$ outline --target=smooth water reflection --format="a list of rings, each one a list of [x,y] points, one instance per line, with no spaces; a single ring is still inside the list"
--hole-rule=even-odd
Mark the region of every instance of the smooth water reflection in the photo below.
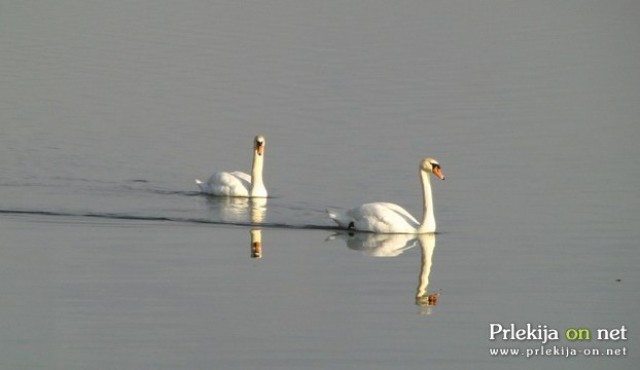
[[[206,196],[209,215],[213,221],[231,223],[238,223],[245,224],[250,223],[257,224],[265,222],[267,214],[267,198],[224,197]]]
[[[437,304],[440,293],[429,293],[428,288],[430,275],[433,263],[433,255],[436,245],[436,234],[420,234],[416,235],[408,234],[380,234],[355,232],[339,232],[330,236],[327,240],[331,240],[340,239],[344,241],[349,249],[360,251],[366,256],[377,257],[396,257],[402,254],[406,251],[420,245],[421,253],[421,265],[415,297],[415,303],[421,308],[420,313],[426,315],[431,314],[431,308]]]
[[[250,243],[251,253],[251,258],[260,259],[263,257],[262,238],[262,230],[254,228],[250,230],[251,239]]]
[[[421,307],[421,314],[431,314],[431,307],[435,306],[440,295],[440,293],[428,293],[429,277],[431,272],[433,255],[436,244],[436,234],[420,234],[418,238],[422,253],[421,258],[421,271],[419,277],[419,283],[416,292],[415,300],[417,305]]]
[[[408,234],[380,234],[361,232],[339,232],[330,236],[327,240],[338,239],[342,239],[346,244],[348,248],[362,252],[365,255],[376,257],[395,257],[416,246],[418,242],[416,235]]]

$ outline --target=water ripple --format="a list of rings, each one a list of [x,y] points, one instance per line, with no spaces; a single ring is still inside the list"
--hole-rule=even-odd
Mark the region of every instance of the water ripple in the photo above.
[[[157,222],[170,222],[200,224],[254,227],[294,229],[323,230],[336,230],[336,227],[324,225],[306,224],[268,223],[270,222],[259,223],[249,222],[212,220],[200,218],[169,217],[163,216],[134,215],[119,213],[104,213],[82,212],[53,211],[39,210],[1,209],[0,210],[0,215],[46,216],[61,217],[81,217],[114,220],[146,221]]]

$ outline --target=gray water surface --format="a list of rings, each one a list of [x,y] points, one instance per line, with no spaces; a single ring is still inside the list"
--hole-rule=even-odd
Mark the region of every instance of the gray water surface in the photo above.
[[[640,178],[640,49],[638,45],[640,6],[632,1],[438,2],[327,1],[314,3],[291,1],[78,2],[65,0],[54,3],[6,2],[0,10],[0,368],[83,369],[127,368],[144,369],[390,369],[634,368],[638,361],[639,302]],[[392,201],[418,216],[422,210],[417,166],[423,156],[437,157],[448,180],[433,182],[438,233],[433,239],[339,234],[325,215],[325,207],[345,208],[371,201]],[[194,181],[218,170],[250,170],[252,137],[258,133],[267,136],[265,180],[271,196],[265,203],[211,198],[198,194]],[[561,339],[545,344],[575,348],[628,348],[625,356],[490,356],[490,348],[540,349],[539,341],[489,340],[491,323],[543,326],[561,331]],[[566,328],[612,329],[626,327],[628,340],[573,342],[563,338]],[[260,259],[251,247],[260,234]]]

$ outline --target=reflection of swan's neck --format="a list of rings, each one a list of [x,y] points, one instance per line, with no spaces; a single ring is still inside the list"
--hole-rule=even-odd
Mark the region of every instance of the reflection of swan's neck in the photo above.
[[[419,284],[417,288],[416,295],[416,302],[420,301],[428,297],[427,293],[428,289],[430,271],[432,266],[432,258],[435,247],[435,234],[426,234],[419,237],[419,238],[422,249],[422,260],[421,273],[419,277]]]
[[[251,237],[251,257],[254,258],[262,258],[262,251],[261,230],[259,229],[253,229],[250,231]]]
[[[267,192],[263,180],[264,153],[262,150],[262,154],[258,153],[258,150],[254,150],[254,155],[252,169],[252,176],[251,191],[250,196],[261,197],[267,197]]]
[[[252,223],[260,223],[264,222],[266,216],[266,212],[267,198],[258,197],[251,199],[250,207],[250,215]]]
[[[421,224],[418,230],[419,233],[432,233],[436,231],[436,224],[434,214],[432,194],[429,172],[421,170],[420,172],[420,176],[423,189],[423,219]]]

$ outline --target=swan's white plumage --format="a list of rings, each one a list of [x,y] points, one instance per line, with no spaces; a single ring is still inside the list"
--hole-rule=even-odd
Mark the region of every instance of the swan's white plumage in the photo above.
[[[240,197],[267,197],[268,193],[264,185],[262,173],[264,162],[264,156],[265,138],[261,135],[257,135],[254,140],[254,155],[252,169],[252,175],[240,171],[224,172],[216,172],[205,182],[197,179],[195,180],[201,192],[217,196]]]
[[[421,162],[420,169],[421,180],[423,187],[424,203],[423,222],[419,221],[403,208],[396,204],[387,202],[367,203],[347,211],[331,209],[327,210],[330,218],[342,228],[379,233],[406,233],[410,234],[431,233],[435,232],[436,228],[429,175],[431,172],[444,181],[439,163],[431,158],[426,158]]]
[[[328,210],[330,217],[341,227],[351,229],[381,233],[415,233],[420,224],[410,213],[400,206],[396,204],[387,202],[376,202],[374,203],[367,203],[355,208],[346,211]]]
[[[232,172],[216,172],[205,182],[196,179],[196,182],[202,192],[219,196],[242,197],[249,197],[251,186],[251,177],[249,174],[239,171],[234,171]]]

